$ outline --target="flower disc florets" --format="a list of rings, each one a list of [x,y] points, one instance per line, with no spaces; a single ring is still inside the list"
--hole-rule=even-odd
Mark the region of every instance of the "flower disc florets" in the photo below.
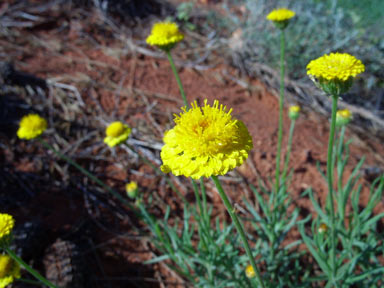
[[[175,46],[179,42],[183,40],[184,36],[179,30],[177,24],[172,22],[160,22],[154,24],[152,28],[151,33],[146,40],[147,44],[152,46],[156,46],[163,50],[169,50]]]
[[[43,118],[36,114],[30,114],[23,117],[20,122],[19,128],[17,132],[17,136],[21,139],[24,139],[29,140],[37,137],[41,135],[47,128],[47,121]]]
[[[334,95],[339,95],[348,91],[348,90],[352,85],[354,77],[363,72],[364,72],[365,68],[364,64],[353,56],[346,53],[331,53],[328,55],[324,55],[317,59],[311,61],[307,66],[307,73],[326,93]]]
[[[14,225],[14,219],[11,215],[4,213],[0,213],[0,240],[10,235],[13,229]]]
[[[295,12],[285,8],[278,8],[280,9],[275,9],[267,15],[266,19],[274,22],[278,28],[285,29],[288,24],[290,19],[295,16]]]
[[[104,143],[111,147],[118,145],[127,140],[131,132],[131,128],[127,127],[129,126],[121,122],[117,121],[116,122],[112,122],[106,129],[106,136],[104,139]]]
[[[352,114],[349,109],[345,109],[343,110],[338,110],[336,114],[336,126],[340,126],[347,125],[352,119]]]
[[[2,254],[0,254],[0,288],[4,288],[8,285],[12,283],[16,278],[20,278],[20,267],[18,263],[13,260],[10,256]]]
[[[232,110],[227,111],[226,107],[220,104],[215,100],[212,106],[208,105],[206,99],[203,107],[199,107],[196,102],[192,103],[192,108],[187,111],[184,107],[181,115],[175,115],[175,127],[165,133],[163,140],[165,144],[162,149],[161,156],[163,163],[162,172],[171,172],[177,176],[182,175],[196,179],[203,177],[222,175],[242,164],[244,160],[248,157],[248,152],[253,148],[252,139],[245,125],[240,121],[232,118],[231,113]]]

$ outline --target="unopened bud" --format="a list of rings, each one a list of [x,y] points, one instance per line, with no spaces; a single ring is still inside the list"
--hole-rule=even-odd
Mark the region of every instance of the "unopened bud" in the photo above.
[[[138,186],[136,182],[135,181],[131,181],[131,182],[126,184],[126,192],[129,197],[133,199],[137,197],[138,193]]]
[[[296,106],[291,106],[289,109],[288,115],[291,120],[296,120],[299,116],[301,110],[300,106],[294,105]]]
[[[246,277],[249,278],[253,278],[257,275],[256,274],[254,270],[252,265],[248,265],[245,270]]]
[[[324,234],[323,233],[327,232],[328,228],[326,224],[324,223],[323,223],[319,226],[318,231],[318,233]]]
[[[349,109],[345,109],[343,110],[338,110],[336,114],[336,126],[340,126],[347,125],[352,119],[352,114]]]

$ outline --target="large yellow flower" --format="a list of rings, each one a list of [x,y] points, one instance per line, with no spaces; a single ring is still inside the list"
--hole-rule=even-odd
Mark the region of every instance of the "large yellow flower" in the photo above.
[[[21,139],[24,139],[29,140],[37,137],[41,135],[47,128],[47,121],[43,118],[36,114],[30,114],[23,117],[20,122],[19,128],[17,132],[17,136]]]
[[[327,80],[336,80],[347,81],[350,77],[354,77],[360,73],[364,72],[365,68],[363,63],[350,54],[344,53],[331,53],[328,55],[324,55],[317,59],[311,61],[307,66],[307,74],[313,76],[317,78],[323,78]]]
[[[127,140],[131,132],[131,128],[127,127],[129,126],[121,122],[117,121],[116,122],[112,122],[106,129],[106,136],[104,139],[104,143],[111,147],[118,145]]]
[[[12,283],[16,278],[20,278],[20,267],[18,263],[13,260],[10,256],[4,254],[0,254],[0,288],[4,288],[8,285]]]
[[[244,123],[231,117],[232,109],[227,112],[227,108],[215,100],[212,106],[208,105],[206,99],[203,107],[199,107],[196,102],[192,103],[192,108],[187,111],[185,107],[180,115],[175,115],[175,127],[165,133],[163,140],[165,144],[162,149],[161,156],[163,162],[162,171],[166,173],[171,172],[177,176],[182,175],[196,179],[203,177],[222,175],[242,164],[244,160],[248,157],[248,153],[253,147],[252,139]]]
[[[307,66],[307,73],[311,79],[315,81],[326,93],[333,95],[339,95],[348,91],[348,90],[352,85],[354,77],[363,72],[364,72],[365,68],[364,64],[353,56],[346,53],[331,53],[328,55],[323,55],[323,56],[311,61]]]
[[[177,43],[183,40],[184,36],[179,30],[177,24],[172,22],[159,22],[154,24],[152,28],[151,33],[147,38],[146,41],[149,45],[158,47],[161,49],[169,50]]]
[[[10,235],[14,226],[14,219],[11,215],[4,213],[0,213],[0,239],[2,239],[7,236]]]
[[[278,8],[280,9],[275,9],[267,15],[267,19],[274,22],[284,22],[290,19],[295,16],[295,12],[285,8]]]

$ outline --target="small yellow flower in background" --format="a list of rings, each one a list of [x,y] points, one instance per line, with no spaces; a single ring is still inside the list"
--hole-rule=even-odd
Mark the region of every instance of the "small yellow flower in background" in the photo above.
[[[338,110],[336,114],[336,126],[340,126],[347,125],[352,119],[352,114],[349,109],[345,109],[343,110]]]
[[[288,115],[291,120],[296,120],[299,116],[301,110],[300,106],[294,105],[293,107],[292,105],[289,109]]]
[[[13,217],[11,215],[4,213],[0,213],[0,239],[2,239],[7,236],[10,235],[13,229],[14,225],[15,222]]]
[[[163,163],[161,170],[165,173],[171,172],[177,176],[183,175],[195,179],[212,176],[223,175],[241,165],[248,156],[249,151],[253,148],[252,139],[244,123],[231,117],[232,108],[227,112],[227,108],[215,100],[212,106],[208,105],[205,99],[204,106],[199,107],[196,101],[191,104],[192,108],[188,110],[184,107],[182,108],[183,112],[179,115],[175,115],[175,127],[165,133],[163,140],[165,144],[162,149],[161,156]]]
[[[295,12],[285,8],[278,8],[280,9],[275,9],[267,15],[266,19],[274,22],[278,28],[283,29],[288,25],[290,19],[295,16]]]
[[[337,95],[347,92],[350,87],[352,86],[353,78],[365,71],[365,67],[363,63],[352,55],[345,53],[331,53],[328,55],[323,55],[323,56],[311,61],[307,66],[307,73],[314,81],[319,83],[321,88],[328,94]]]
[[[253,265],[248,265],[245,270],[246,277],[249,278],[253,278],[257,275],[256,274],[252,266]]]
[[[36,114],[30,114],[23,117],[20,122],[19,128],[17,132],[17,136],[21,139],[24,139],[29,140],[37,137],[41,135],[47,128],[47,121],[43,118]]]
[[[320,234],[327,232],[328,230],[328,228],[326,224],[324,223],[320,224],[320,225],[318,229],[318,233],[322,233]]]
[[[154,24],[152,28],[151,33],[146,40],[147,44],[157,47],[164,50],[169,50],[175,46],[179,42],[183,40],[184,36],[180,31],[176,23],[170,22],[159,22]]]
[[[126,187],[126,192],[129,197],[133,199],[137,197],[138,193],[138,187],[137,182],[133,181],[132,181],[128,183],[127,183],[125,187]]]
[[[131,132],[131,128],[127,127],[129,126],[121,122],[117,121],[116,122],[112,122],[106,129],[106,136],[104,139],[104,143],[111,147],[118,145],[127,140]]]
[[[20,278],[20,265],[9,256],[4,254],[0,254],[0,288],[4,288],[8,285],[12,283],[15,279]]]

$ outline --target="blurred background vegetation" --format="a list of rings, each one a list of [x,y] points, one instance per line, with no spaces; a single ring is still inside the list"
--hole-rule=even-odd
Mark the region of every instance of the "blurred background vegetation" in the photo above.
[[[257,62],[266,64],[276,69],[278,68],[279,59],[278,30],[265,20],[265,15],[276,7],[286,7],[296,12],[296,16],[286,31],[288,76],[292,79],[300,81],[309,82],[305,68],[309,61],[329,52],[347,52],[362,60],[367,69],[353,90],[343,97],[347,102],[360,105],[373,111],[383,117],[384,77],[384,1],[378,0],[316,0],[294,1],[268,0],[230,0],[223,4],[228,17],[223,17],[215,23],[223,30],[231,33],[241,30],[241,37],[235,39],[242,42],[234,46],[236,51],[240,56],[247,72],[253,74],[253,63]],[[243,11],[242,16],[232,12],[236,9]]]

